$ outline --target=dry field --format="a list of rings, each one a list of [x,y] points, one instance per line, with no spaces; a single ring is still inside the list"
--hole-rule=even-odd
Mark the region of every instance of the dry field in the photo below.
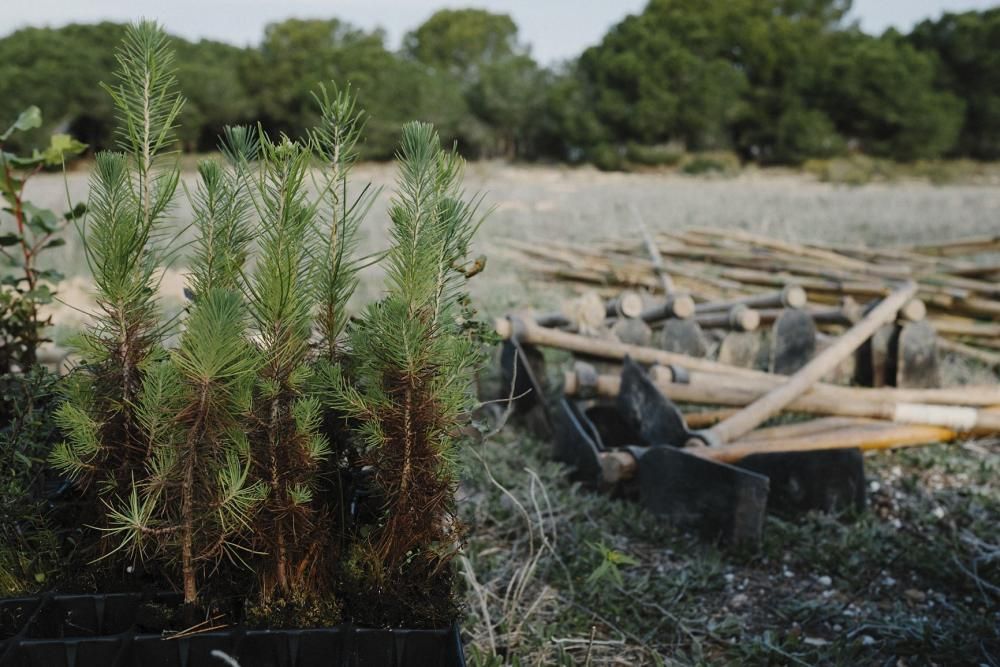
[[[467,596],[466,636],[471,665],[633,664],[917,665],[1000,664],[1000,448],[996,442],[973,442],[869,457],[870,509],[855,517],[810,516],[792,523],[769,518],[764,545],[754,552],[719,549],[664,527],[634,506],[586,493],[568,484],[558,466],[548,461],[543,446],[515,424],[465,452],[466,472],[461,494],[470,529],[468,547],[459,564]],[[624,207],[634,204],[652,229],[679,229],[703,225],[749,229],[788,239],[894,244],[1000,232],[1000,187],[981,185],[935,186],[921,181],[856,187],[821,184],[803,175],[751,171],[734,178],[705,179],[677,175],[605,174],[590,170],[477,164],[469,167],[466,188],[485,193],[485,206],[495,208],[482,227],[475,250],[490,258],[486,272],[474,280],[473,293],[484,315],[495,316],[516,305],[554,306],[562,294],[513,266],[495,245],[502,237],[584,240],[634,234]],[[363,166],[357,176],[387,188],[364,230],[364,250],[376,251],[385,245],[384,205],[394,176],[387,166]],[[71,278],[62,295],[74,307],[86,304],[87,282],[79,244],[71,242],[53,259]],[[66,199],[61,176],[35,180],[29,196],[54,207]],[[182,266],[164,280],[165,299],[179,304]],[[377,297],[380,283],[374,269],[365,276],[358,300]],[[80,318],[68,305],[56,313],[61,338]],[[70,195],[81,200],[86,192],[86,173],[69,176]],[[986,371],[951,363],[953,375]]]

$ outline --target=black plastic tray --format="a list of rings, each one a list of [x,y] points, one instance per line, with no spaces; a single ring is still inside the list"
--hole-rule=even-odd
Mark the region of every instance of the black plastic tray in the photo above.
[[[464,656],[457,626],[442,630],[369,629],[346,625],[328,628],[265,630],[237,627],[169,639],[143,628],[140,610],[143,602],[177,603],[175,595],[149,596],[127,593],[102,595],[56,595],[0,600],[0,667],[231,667],[231,662],[213,652],[222,652],[243,667],[394,667],[434,665],[444,667],[465,667]]]

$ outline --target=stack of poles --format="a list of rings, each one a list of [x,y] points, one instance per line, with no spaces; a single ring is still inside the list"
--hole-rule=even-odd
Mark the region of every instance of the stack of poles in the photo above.
[[[582,292],[594,292],[610,300],[627,288],[645,294],[648,300],[692,299],[705,328],[733,324],[721,314],[720,303],[734,304],[770,295],[790,285],[803,289],[819,328],[837,331],[846,323],[843,311],[859,307],[888,295],[893,281],[914,280],[918,285],[917,299],[926,307],[926,319],[940,336],[942,349],[993,367],[1000,367],[1000,259],[1000,237],[975,238],[923,246],[885,248],[781,241],[738,230],[697,229],[678,233],[644,234],[645,238],[588,245],[565,241],[504,241],[505,251],[532,271]],[[777,316],[775,306],[749,306],[765,326]],[[669,293],[664,286],[664,275],[669,275]]]
[[[641,239],[586,246],[569,242],[505,242],[506,251],[538,274],[563,282],[585,295],[564,312],[538,316],[529,312],[495,322],[501,338],[517,337],[522,344],[567,350],[585,359],[618,363],[627,356],[651,367],[656,386],[676,403],[724,407],[685,413],[689,428],[705,428],[726,419],[788,380],[783,376],[635,343],[609,333],[626,321],[642,321],[655,325],[670,319],[689,319],[704,327],[748,332],[772,324],[786,307],[807,311],[819,328],[833,334],[842,332],[903,281],[915,282],[915,297],[898,312],[900,320],[927,320],[938,333],[940,349],[965,356],[989,366],[1000,367],[1000,263],[982,255],[1000,252],[1000,237],[968,239],[925,246],[880,249],[815,243],[803,244],[780,241],[741,231],[703,229],[651,236],[639,220]],[[928,389],[865,388],[818,383],[785,408],[820,417],[810,422],[758,429],[727,445],[725,456],[733,460],[757,451],[804,451],[850,447],[873,449],[919,445],[1000,432],[1000,386],[989,385]],[[590,371],[581,375],[574,370],[564,374],[564,392],[570,396],[616,396],[618,376]],[[680,368],[686,377],[680,383],[672,376]]]

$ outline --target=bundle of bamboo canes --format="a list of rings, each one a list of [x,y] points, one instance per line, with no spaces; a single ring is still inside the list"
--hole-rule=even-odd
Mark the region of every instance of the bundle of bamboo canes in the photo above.
[[[633,238],[584,245],[570,241],[504,240],[502,251],[536,273],[579,290],[591,290],[609,298],[620,294],[623,289],[634,289],[652,296],[664,295],[665,284],[673,290],[667,297],[690,296],[697,303],[696,311],[709,321],[724,320],[721,310],[708,304],[766,301],[767,296],[792,284],[805,290],[816,324],[834,326],[851,317],[841,312],[846,302],[860,309],[889,293],[894,282],[913,279],[918,285],[917,295],[929,321],[941,338],[940,349],[969,357],[989,366],[1000,366],[1000,237],[971,238],[928,245],[884,248],[858,245],[789,242],[739,230],[698,228],[681,232],[644,233]],[[766,324],[775,318],[774,308],[758,307],[759,321]]]

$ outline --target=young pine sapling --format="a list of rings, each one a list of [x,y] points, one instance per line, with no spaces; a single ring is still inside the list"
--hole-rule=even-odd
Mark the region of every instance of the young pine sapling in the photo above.
[[[359,543],[356,561],[378,591],[405,587],[429,592],[458,547],[460,532],[454,514],[454,494],[457,483],[455,452],[462,415],[472,406],[471,376],[480,353],[467,322],[464,294],[468,245],[478,224],[477,201],[463,202],[460,186],[463,162],[457,155],[443,151],[431,125],[412,123],[404,126],[396,195],[390,208],[392,245],[386,256],[387,294],[383,300],[367,308],[360,322],[349,332],[355,383],[341,377],[332,396],[332,405],[357,421],[367,446],[364,462],[374,467],[374,483],[384,500],[382,519]]]
[[[136,416],[146,365],[159,347],[163,331],[156,300],[157,270],[164,260],[163,227],[179,181],[179,171],[173,151],[175,121],[184,102],[176,88],[167,36],[154,23],[144,22],[131,27],[116,55],[119,65],[116,85],[107,87],[117,111],[121,152],[98,153],[91,180],[89,213],[80,230],[96,289],[96,323],[78,345],[83,367],[66,382],[67,398],[55,416],[68,438],[51,456],[56,468],[71,478],[96,484],[101,496],[128,495],[133,477],[140,477],[152,447]]]

